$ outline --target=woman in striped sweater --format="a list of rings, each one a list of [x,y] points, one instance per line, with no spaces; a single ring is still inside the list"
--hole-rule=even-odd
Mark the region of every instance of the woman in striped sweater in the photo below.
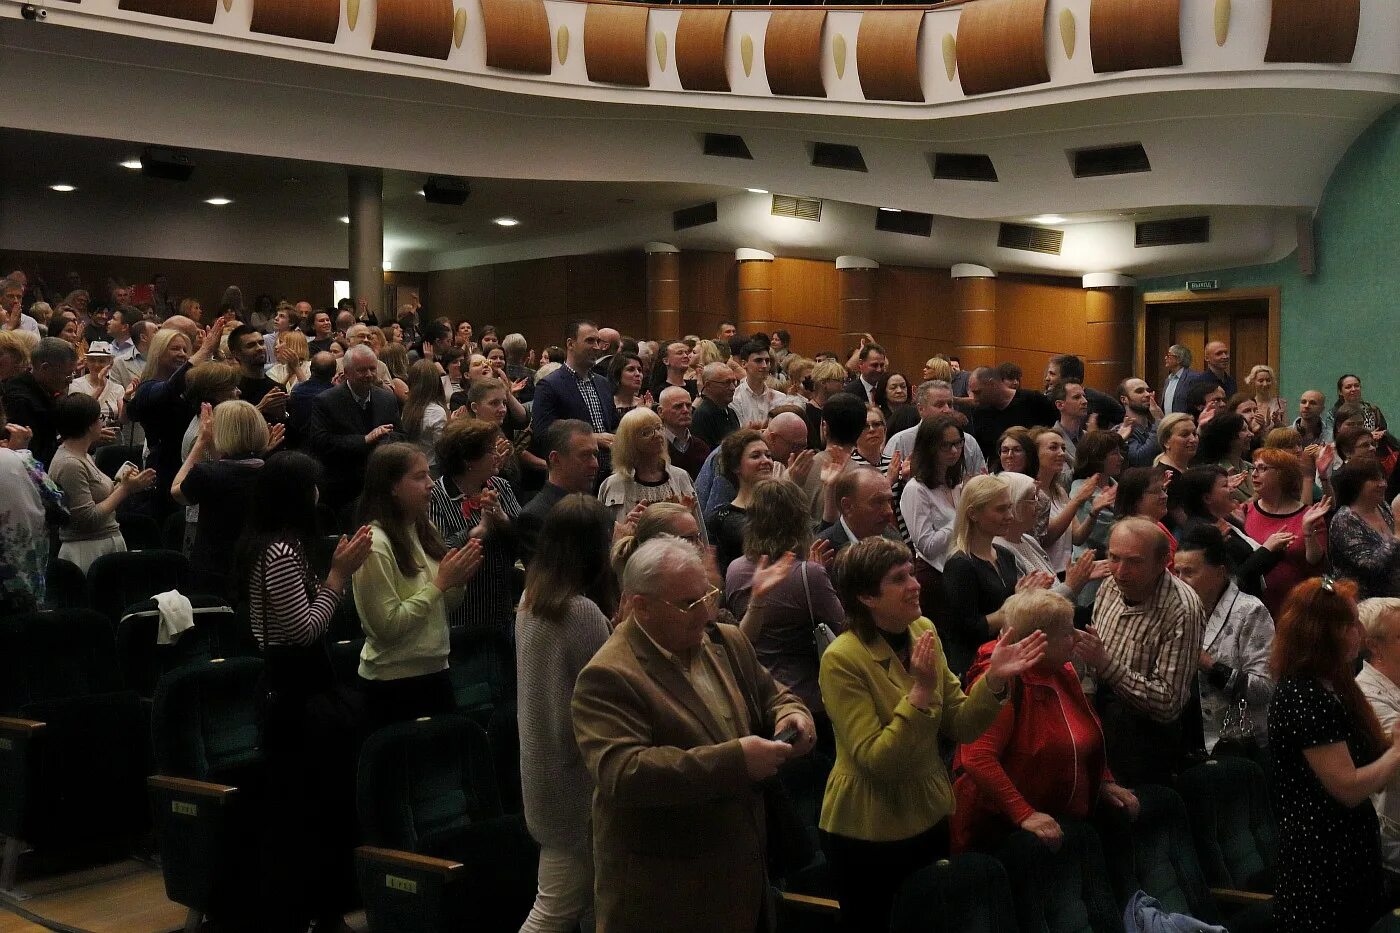
[[[268,825],[268,928],[277,928],[277,922],[323,921],[322,929],[335,930],[342,914],[353,905],[354,779],[360,708],[338,685],[324,635],[353,574],[368,557],[373,539],[367,526],[337,543],[325,581],[319,582],[307,556],[317,539],[316,506],[321,468],[313,458],[299,452],[285,452],[270,458],[255,477],[251,511],[239,549],[237,567],[253,635],[264,655],[268,691],[263,723],[272,812]]]

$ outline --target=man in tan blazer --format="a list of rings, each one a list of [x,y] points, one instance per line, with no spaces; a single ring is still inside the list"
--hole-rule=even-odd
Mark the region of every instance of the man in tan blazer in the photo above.
[[[595,784],[593,813],[598,933],[750,933],[769,929],[774,917],[768,899],[764,800],[758,783],[774,775],[785,759],[808,752],[816,741],[812,720],[804,705],[760,665],[751,645],[736,627],[714,623],[719,591],[711,586],[695,547],[670,536],[648,541],[630,558],[624,576],[623,622],[580,674],[572,701],[575,736]],[[769,739],[790,726],[798,731],[791,744]]]

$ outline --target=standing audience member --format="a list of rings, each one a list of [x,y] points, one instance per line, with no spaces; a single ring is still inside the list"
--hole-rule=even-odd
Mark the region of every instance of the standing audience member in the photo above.
[[[1160,451],[1157,444],[1157,426],[1165,415],[1156,395],[1145,381],[1139,378],[1129,378],[1120,383],[1118,390],[1119,400],[1125,410],[1124,421],[1116,430],[1126,443],[1129,466],[1148,466]]]
[[[924,615],[936,619],[941,593],[941,578],[951,538],[964,476],[963,435],[960,418],[949,413],[923,421],[918,429],[911,459],[911,479],[905,486],[899,501],[899,507],[915,556],[914,571],[922,588]]]
[[[1267,722],[1273,761],[1273,804],[1280,831],[1273,918],[1277,929],[1339,932],[1368,930],[1385,907],[1379,824],[1370,796],[1385,788],[1400,767],[1400,727],[1385,734],[1353,675],[1365,634],[1358,620],[1354,584],[1325,577],[1303,581],[1290,594],[1278,623],[1270,662],[1277,684]]]
[[[1230,491],[1235,503],[1244,503],[1253,498],[1256,493],[1250,478],[1250,463],[1248,459],[1254,435],[1245,418],[1238,414],[1221,412],[1200,427],[1198,450],[1194,461],[1195,465],[1204,466],[1214,465],[1224,469],[1230,477]]]
[[[689,505],[699,522],[701,514],[696,501],[695,489],[689,476],[685,471],[669,463],[661,418],[648,408],[637,408],[627,413],[619,423],[612,453],[613,473],[602,484],[597,495],[615,521],[625,518],[639,502],[674,501]]]
[[[1015,555],[1017,574],[1020,578],[1038,571],[1050,580],[1050,588],[1061,596],[1089,607],[1098,584],[1108,572],[1107,560],[1096,560],[1096,552],[1084,551],[1069,565],[1062,582],[1055,582],[1055,574],[1048,555],[1033,532],[1037,523],[1038,486],[1034,480],[1022,473],[1004,472],[996,476],[1008,489],[1011,505],[1011,518],[1007,531],[999,533],[994,543]],[[1086,587],[1093,583],[1093,592],[1086,594]]]
[[[399,421],[406,439],[420,448],[428,459],[430,471],[436,478],[440,473],[436,449],[448,421],[448,415],[441,377],[436,364],[429,360],[419,360],[409,370],[409,392],[403,406]]]
[[[423,453],[412,444],[390,443],[375,450],[369,457],[357,520],[370,526],[374,537],[370,555],[353,577],[355,604],[365,635],[358,671],[366,702],[369,728],[451,711],[456,706],[447,670],[449,649],[447,611],[462,599],[462,586],[474,577],[481,566],[481,543],[469,540],[462,548],[448,549],[429,517],[433,482]]]
[[[1372,434],[1378,444],[1383,440],[1388,430],[1386,418],[1379,407],[1363,399],[1361,379],[1353,374],[1346,374],[1339,379],[1337,385],[1338,395],[1333,407],[1334,414],[1345,404],[1361,409],[1362,426]],[[1338,425],[1342,423],[1340,418],[1335,418],[1334,423]]]
[[[770,410],[783,401],[783,394],[767,386],[767,382],[772,370],[772,357],[767,343],[756,340],[746,343],[737,355],[744,369],[745,378],[737,385],[729,406],[737,414],[740,425],[764,424],[768,421]]]
[[[692,397],[685,388],[669,385],[659,391],[657,409],[663,424],[663,435],[666,439],[668,457],[671,463],[685,471],[694,482],[710,453],[710,447],[692,431],[693,413]]]
[[[1239,728],[1245,726],[1260,746],[1267,746],[1267,711],[1274,687],[1268,661],[1275,632],[1272,618],[1260,599],[1242,592],[1230,575],[1232,563],[1220,530],[1205,524],[1194,527],[1181,538],[1175,558],[1175,571],[1180,578],[1196,592],[1201,601],[1206,619],[1199,661],[1199,685],[1206,752],[1214,750],[1228,719],[1233,718]]]
[[[567,357],[564,366],[538,382],[531,411],[532,431],[537,443],[542,444],[551,425],[561,418],[578,419],[590,424],[602,448],[610,447],[617,422],[617,413],[613,403],[612,389],[606,378],[592,372],[603,345],[596,325],[590,321],[571,321],[566,328]]]
[[[318,351],[309,362],[309,377],[292,388],[289,395],[287,432],[290,446],[300,447],[306,439],[311,415],[316,397],[334,387],[334,380],[337,373],[336,359],[329,351]]]
[[[239,325],[228,334],[228,353],[241,369],[239,385],[240,398],[256,406],[269,422],[284,420],[286,393],[285,388],[264,374],[267,355],[263,335],[256,328],[249,325]]]
[[[572,705],[574,734],[594,785],[593,816],[598,928],[616,933],[697,933],[766,929],[773,919],[765,860],[765,808],[759,783],[775,775],[782,762],[810,751],[815,741],[814,725],[802,704],[762,668],[748,640],[735,627],[713,623],[719,591],[709,583],[696,548],[681,540],[663,536],[643,544],[628,561],[623,580],[622,622],[577,678]],[[771,739],[789,727],[797,731],[792,745]]]
[[[1376,716],[1383,731],[1393,730],[1400,721],[1400,598],[1386,597],[1363,600],[1358,605],[1358,615],[1365,632],[1365,660],[1356,682]],[[1400,786],[1393,776],[1372,799],[1380,820],[1381,848],[1388,886],[1391,890],[1400,872]]]
[[[969,389],[975,401],[968,430],[983,451],[995,449],[997,441],[1006,429],[1013,426],[1029,427],[1038,426],[1048,427],[1058,421],[1059,413],[1050,400],[1042,393],[1008,388],[998,375],[996,370],[989,367],[980,367],[971,374]]]
[[[271,793],[265,880],[276,894],[266,905],[282,922],[304,924],[314,920],[322,929],[333,930],[354,903],[354,772],[357,749],[357,709],[343,694],[324,638],[352,577],[370,553],[371,531],[363,526],[351,538],[338,538],[324,583],[317,580],[309,556],[320,540],[316,517],[317,487],[321,472],[315,460],[297,451],[272,456],[255,477],[245,530],[238,546],[235,577],[241,602],[248,606],[248,624],[264,658],[268,692],[262,722]]]
[[[298,330],[290,330],[278,334],[274,351],[277,361],[266,373],[267,378],[289,393],[293,390],[295,386],[309,378],[310,345],[305,335]]]
[[[844,614],[821,558],[831,553],[825,548],[812,549],[814,540],[806,514],[806,502],[801,490],[785,480],[767,480],[757,483],[747,514],[742,555],[729,564],[725,578],[725,603],[734,615],[743,619],[741,629],[751,641],[761,663],[779,681],[799,697],[815,717],[820,735],[830,734],[818,686],[819,651],[814,629],[823,623],[836,633],[843,629]],[[783,567],[779,581],[758,598],[751,598],[756,579],[770,567]]]
[[[1044,654],[1012,687],[1017,699],[1004,704],[990,728],[958,750],[955,766],[960,773],[953,786],[957,805],[951,821],[953,851],[995,851],[1008,834],[1018,827],[1034,834],[1052,851],[1064,840],[1060,818],[1087,819],[1100,802],[1136,818],[1140,806],[1135,794],[1116,783],[1106,761],[1104,731],[1070,661],[1074,644],[1073,605],[1063,597],[1036,588],[1010,596],[1001,609],[1010,643],[1017,643],[1037,631],[1045,634]],[[982,645],[966,678],[974,686],[987,669],[999,641]]]
[[[45,607],[47,595],[46,576],[50,559],[51,545],[47,525],[48,513],[62,511],[63,493],[47,475],[28,449],[32,432],[25,426],[7,423],[4,408],[0,403],[0,545],[0,609],[14,616]]]
[[[1117,523],[1110,538],[1108,558],[1112,574],[1099,589],[1093,609],[1093,626],[1076,636],[1077,650],[1099,679],[1095,703],[1104,726],[1110,765],[1117,778],[1130,787],[1145,783],[1167,783],[1186,757],[1202,746],[1200,716],[1192,704],[1205,616],[1198,595],[1166,570],[1170,553],[1167,536],[1149,521],[1125,517]]]
[[[705,366],[700,377],[700,398],[693,410],[692,431],[713,450],[730,434],[739,429],[741,425],[738,416],[730,406],[739,380],[728,366],[722,363],[712,363]]]
[[[543,442],[548,460],[547,482],[530,500],[515,520],[521,559],[527,566],[533,556],[543,524],[553,506],[570,493],[591,493],[595,487],[599,466],[599,447],[597,438],[588,423],[577,419],[559,419],[550,428]]]
[[[666,388],[673,387],[682,389],[692,398],[698,393],[698,387],[695,380],[686,378],[691,366],[691,348],[683,341],[674,341],[666,345],[664,357],[653,367],[653,378],[650,391],[659,401]]]
[[[235,551],[254,492],[256,476],[273,441],[263,416],[248,401],[228,400],[216,406],[201,404],[199,432],[171,486],[171,495],[180,506],[200,506],[199,519],[190,554],[190,566],[197,592],[231,598],[239,582],[233,578]]]
[[[509,633],[518,588],[510,585],[516,556],[514,522],[521,511],[510,483],[496,475],[500,457],[498,450],[499,430],[495,425],[472,418],[459,418],[447,427],[437,445],[437,458],[443,473],[433,486],[429,509],[431,519],[449,549],[461,548],[474,539],[480,543],[481,569],[466,584],[461,602],[448,610],[448,620],[453,627]]]
[[[1089,532],[1089,526],[1076,523],[1081,507],[1093,501],[1099,487],[1099,477],[1092,476],[1078,486],[1073,494],[1069,493],[1070,465],[1063,436],[1053,429],[1035,428],[1030,431],[1030,440],[1035,449],[1036,479],[1041,491],[1037,498],[1037,520],[1036,535],[1049,557],[1054,573],[1061,574],[1067,570],[1074,545],[1083,543]]]
[[[709,516],[706,522],[709,541],[715,546],[715,556],[719,572],[724,575],[730,563],[742,555],[747,518],[746,510],[752,500],[755,488],[761,481],[771,478],[775,467],[768,446],[759,432],[751,429],[742,429],[725,437],[719,452],[721,473],[737,490],[732,502],[722,506]]]
[[[1332,442],[1332,426],[1325,417],[1325,396],[1323,392],[1314,389],[1305,391],[1301,394],[1299,402],[1299,417],[1293,422],[1293,426],[1301,435],[1305,444],[1327,444]]]
[[[1269,428],[1277,427],[1286,424],[1287,405],[1278,393],[1277,377],[1271,366],[1259,364],[1252,367],[1245,381],[1245,390],[1249,392],[1257,405],[1264,425]]]
[[[1331,561],[1337,575],[1355,581],[1360,595],[1364,598],[1400,596],[1400,542],[1395,533],[1395,521],[1390,507],[1385,500],[1386,480],[1379,463],[1374,458],[1356,458],[1344,465],[1333,479],[1338,508],[1331,519],[1328,538]]]
[[[117,508],[132,495],[150,488],[155,480],[155,470],[138,470],[119,474],[115,480],[108,478],[96,465],[89,452],[101,437],[103,422],[97,401],[85,395],[71,394],[58,402],[55,423],[60,442],[47,474],[62,489],[70,519],[58,529],[58,558],[75,563],[85,574],[97,557],[128,550],[117,521]]]
[[[1059,417],[1051,429],[1061,436],[1065,446],[1066,467],[1072,471],[1075,464],[1078,444],[1086,432],[1086,423],[1089,411],[1088,400],[1084,393],[1084,386],[1075,382],[1060,382],[1049,392],[1049,397],[1059,412]]]
[[[1078,554],[1091,549],[1099,559],[1106,554],[1108,538],[1117,516],[1115,508],[1119,480],[1128,462],[1127,443],[1117,431],[1092,431],[1083,438],[1079,447],[1069,494],[1073,500],[1086,485],[1096,487],[1095,495],[1081,501],[1075,521],[1075,545]]]
[[[1179,541],[1185,533],[1201,525],[1213,526],[1226,535],[1223,544],[1233,564],[1233,574],[1243,592],[1256,597],[1262,596],[1264,576],[1276,566],[1293,539],[1293,533],[1286,531],[1276,532],[1262,543],[1250,538],[1236,515],[1228,478],[1223,468],[1217,466],[1195,467],[1176,479],[1173,485],[1183,513],[1183,520],[1176,526],[1175,535]]]
[[[525,363],[529,348],[526,338],[521,333],[509,333],[502,339],[501,346],[505,354],[504,374],[513,384],[524,380],[525,384],[513,396],[523,405],[533,402],[535,387],[535,373]]]
[[[185,458],[182,452],[183,439],[191,420],[199,411],[185,399],[186,378],[191,368],[211,360],[223,326],[217,322],[206,331],[197,352],[191,353],[192,340],[182,331],[169,326],[177,318],[170,318],[152,340],[149,357],[138,388],[127,403],[127,417],[142,424],[149,452],[146,462],[157,470],[158,511],[164,513],[169,507],[164,500]]]
[[[953,391],[946,381],[933,379],[920,383],[915,396],[915,404],[921,423],[939,415],[952,414],[961,419],[962,426],[966,427],[966,419],[952,407]],[[891,432],[884,454],[891,457],[897,450],[905,463],[910,462],[919,423],[895,433]],[[971,476],[987,472],[987,465],[983,452],[973,437],[964,434],[964,475]]]
[[[1038,632],[1015,644],[998,642],[978,683],[965,695],[949,668],[931,622],[920,614],[919,584],[904,546],[874,537],[847,548],[837,562],[836,583],[850,626],[822,655],[819,686],[835,731],[837,758],[826,784],[819,823],[840,906],[843,929],[866,931],[888,930],[893,898],[906,877],[949,853],[948,818],[954,808],[951,781],[938,750],[940,738],[961,744],[974,740],[990,726],[1010,693],[1015,678],[1041,661],[1046,637]]]
[[[896,500],[888,477],[883,473],[868,466],[842,472],[832,485],[830,495],[837,508],[837,519],[816,537],[829,543],[835,555],[852,544],[870,537],[885,536],[898,540],[895,517]]]
[[[1322,573],[1327,553],[1327,516],[1332,500],[1325,498],[1312,507],[1305,504],[1301,496],[1305,480],[1298,458],[1289,451],[1265,448],[1255,452],[1252,473],[1258,498],[1243,506],[1243,532],[1253,541],[1266,542],[1279,532],[1293,535],[1277,564],[1265,574],[1263,592],[1260,596],[1271,615],[1277,614],[1291,589],[1304,579]]]
[[[873,402],[873,395],[880,376],[885,370],[887,358],[883,347],[869,339],[867,334],[856,353],[855,374],[846,385],[845,391],[858,397],[866,404]]]
[[[363,488],[367,461],[377,447],[404,440],[399,425],[399,405],[392,393],[376,385],[376,358],[370,347],[359,345],[348,350],[344,359],[344,380],[342,384],[320,394],[313,403],[308,432],[310,450],[321,462],[326,472],[326,501],[333,508],[339,508],[354,500]]]
[[[839,362],[829,360],[815,364],[810,375],[812,390],[802,415],[809,429],[808,447],[814,451],[824,449],[825,439],[822,433],[823,411],[828,400],[834,395],[843,391],[845,386],[846,372]]]
[[[1044,381],[1045,394],[1053,399],[1055,386],[1079,384],[1086,399],[1087,405],[1086,420],[1089,415],[1096,416],[1097,428],[1106,430],[1114,428],[1125,419],[1125,412],[1120,400],[1085,385],[1085,369],[1083,359],[1077,355],[1063,354],[1052,358],[1047,365]]]
[[[772,418],[761,432],[773,461],[772,478],[787,478],[812,492],[811,480],[814,454],[804,450],[807,435],[800,417],[791,407],[779,406],[772,414]],[[695,482],[696,491],[702,515],[708,517],[721,507],[732,501],[737,490],[723,473],[720,455],[717,448],[706,459]]]
[[[47,337],[40,340],[30,353],[30,370],[13,377],[3,385],[3,399],[10,423],[27,427],[32,433],[28,448],[39,463],[47,465],[51,463],[60,442],[57,426],[57,408],[59,399],[67,396],[78,362],[77,353],[69,343],[57,338]]]
[[[898,432],[917,425],[920,419],[919,411],[912,403],[912,389],[908,380],[902,373],[883,373],[877,384],[874,401],[886,418],[887,424],[887,435],[892,436]]]
[[[636,354],[626,353],[613,354],[608,370],[608,379],[612,392],[610,397],[617,421],[637,407],[648,407],[649,395],[644,396],[642,391],[643,379],[642,365]]]
[[[1193,359],[1192,351],[1181,343],[1169,347],[1164,356],[1164,368],[1167,374],[1163,386],[1161,407],[1167,413],[1185,412],[1186,395],[1194,376],[1191,366]]]
[[[596,499],[576,493],[559,502],[546,519],[541,546],[531,563],[516,623],[517,702],[524,815],[531,835],[541,845],[536,902],[521,929],[523,933],[567,933],[591,915],[594,896],[593,839],[589,808],[594,785],[575,739],[570,705],[578,675],[607,640],[611,630],[609,619],[616,608],[616,584],[608,558],[612,523]]]

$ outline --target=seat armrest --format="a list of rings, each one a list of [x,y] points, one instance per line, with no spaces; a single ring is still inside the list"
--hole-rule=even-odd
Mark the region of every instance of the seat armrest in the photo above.
[[[1261,893],[1225,888],[1211,888],[1211,892],[1220,903],[1239,906],[1247,906],[1255,904],[1268,902],[1273,899],[1273,895]]]
[[[415,872],[427,872],[439,877],[451,879],[462,872],[465,867],[462,863],[400,850],[368,846],[359,846],[355,851],[357,859]]]
[[[0,717],[0,733],[10,733],[25,737],[30,737],[43,731],[47,726],[46,722],[10,717]]]
[[[212,799],[222,803],[239,792],[236,786],[226,785],[161,775],[148,776],[147,782],[149,788],[174,794],[192,796]]]
[[[833,915],[839,914],[840,908],[839,902],[833,899],[783,891],[781,895],[784,902],[793,908]]]

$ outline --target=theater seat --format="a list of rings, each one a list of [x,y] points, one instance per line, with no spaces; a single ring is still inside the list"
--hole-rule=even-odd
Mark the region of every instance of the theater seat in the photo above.
[[[114,631],[127,607],[150,598],[159,593],[175,589],[188,594],[189,567],[187,558],[181,553],[159,549],[103,555],[91,564],[87,574],[88,597],[90,606],[107,617]]]
[[[502,814],[488,739],[481,727],[461,713],[389,726],[372,735],[361,752],[357,782],[357,809],[366,846],[356,850],[357,876],[371,930],[377,933],[425,933],[466,930],[483,933],[515,933],[529,911],[535,895],[538,852],[520,816]]]
[[[1100,836],[1120,906],[1125,906],[1134,893],[1140,890],[1155,898],[1170,912],[1186,914],[1212,924],[1219,922],[1219,910],[1200,865],[1183,801],[1176,792],[1164,786],[1147,784],[1135,789],[1142,808],[1138,818],[1130,823],[1120,811],[1107,814],[1100,827]]]
[[[1032,833],[1020,829],[1010,836],[998,854],[1010,880],[1018,926],[1022,933],[1122,933],[1121,916],[1113,896],[1098,835],[1090,826],[1077,820],[1065,819],[1060,822],[1065,836],[1059,849],[1053,853]]]
[[[1018,925],[1011,901],[1011,888],[1005,869],[997,859],[984,854],[964,853],[921,869],[905,882],[896,898],[891,921],[891,933],[1016,933]]]
[[[258,846],[265,828],[264,791],[265,768],[258,722],[259,692],[264,663],[254,657],[201,662],[175,669],[161,678],[155,693],[152,729],[158,774],[149,779],[167,898],[190,909],[191,923],[207,916],[232,929],[256,929]]]
[[[106,620],[88,609],[41,612],[0,621],[0,801],[0,832],[7,840],[0,875],[0,889],[12,888],[22,841],[40,855],[103,855],[125,850],[146,831],[149,819],[142,784],[150,765],[146,713],[136,694],[122,687],[112,632]]]
[[[128,551],[158,550],[164,547],[160,525],[151,517],[137,513],[118,515],[119,528]]]
[[[50,561],[47,576],[47,597],[50,609],[74,609],[89,608],[85,574],[75,563],[55,557]]]
[[[216,597],[192,596],[194,628],[184,631],[169,645],[158,645],[159,611],[154,600],[146,600],[127,608],[118,625],[117,645],[126,684],[143,697],[153,697],[160,677],[175,668],[215,658],[239,657],[252,654],[254,647],[233,609]]]
[[[1266,779],[1259,767],[1245,758],[1230,757],[1212,760],[1184,771],[1178,778],[1178,789],[1185,803],[1202,868],[1211,887],[1266,894],[1272,893],[1277,852],[1277,830],[1268,798]]]
[[[490,708],[508,700],[514,702],[516,677],[514,647],[508,636],[502,632],[453,628],[450,635],[449,671],[458,710],[482,713],[476,718],[483,723],[489,716]]]

